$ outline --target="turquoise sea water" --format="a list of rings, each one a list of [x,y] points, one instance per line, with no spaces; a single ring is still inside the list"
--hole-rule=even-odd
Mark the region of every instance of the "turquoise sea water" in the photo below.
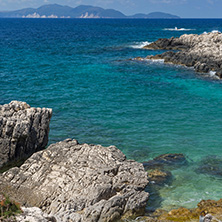
[[[88,143],[101,144],[105,146],[115,145],[125,153],[127,157],[141,162],[149,160],[161,154],[168,153],[183,153],[188,158],[188,166],[172,170],[174,179],[171,185],[164,186],[159,192],[161,198],[160,207],[169,209],[180,206],[193,207],[202,199],[222,199],[221,177],[197,173],[196,169],[199,165],[202,158],[212,155],[222,156],[222,82],[207,75],[199,74],[188,68],[155,62],[142,62],[128,60],[135,57],[161,53],[161,51],[150,51],[139,48],[145,42],[151,42],[161,38],[175,37],[187,33],[200,33],[216,30],[222,31],[222,20],[119,20],[43,19],[0,19],[0,104],[8,103],[12,100],[18,100],[25,101],[32,106],[39,107],[49,107],[53,109],[53,115],[50,125],[49,144],[71,137],[82,143]],[[163,29],[173,27],[192,29],[183,31],[171,31]]]

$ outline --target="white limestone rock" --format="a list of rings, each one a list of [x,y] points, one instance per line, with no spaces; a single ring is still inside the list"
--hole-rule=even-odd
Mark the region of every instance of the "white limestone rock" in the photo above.
[[[142,164],[136,162],[131,160],[127,160],[124,154],[114,146],[106,147],[99,145],[78,144],[76,140],[67,139],[67,140],[50,145],[47,149],[33,154],[20,168],[13,168],[3,174],[0,178],[0,188],[12,198],[26,206],[35,206],[41,208],[45,213],[54,215],[58,221],[85,222],[91,222],[102,221],[106,222],[113,221],[120,218],[123,214],[140,214],[145,208],[148,197],[148,193],[144,191],[148,182],[147,175]]]

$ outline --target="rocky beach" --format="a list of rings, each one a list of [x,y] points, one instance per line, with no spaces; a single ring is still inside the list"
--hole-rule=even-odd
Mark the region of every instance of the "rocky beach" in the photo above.
[[[213,72],[217,77],[222,78],[222,33],[216,32],[205,33],[200,35],[194,34],[185,34],[177,38],[173,37],[169,39],[160,39],[148,45],[144,46],[144,49],[153,50],[168,50],[162,54],[158,54],[154,56],[148,56],[145,58],[141,58],[139,57],[135,59],[140,60],[149,59],[154,60],[163,59],[165,63],[170,63],[180,65],[184,65],[188,67],[194,67],[195,71],[205,73]]]

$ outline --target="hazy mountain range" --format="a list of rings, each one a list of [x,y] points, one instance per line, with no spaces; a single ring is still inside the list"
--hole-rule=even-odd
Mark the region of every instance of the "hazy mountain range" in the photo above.
[[[0,12],[0,17],[11,18],[66,18],[148,18],[146,19],[158,18],[175,19],[180,18],[180,17],[166,13],[160,12],[155,12],[147,14],[136,14],[131,16],[127,16],[122,13],[119,11],[112,9],[104,9],[100,7],[90,6],[86,5],[82,5],[75,8],[70,7],[68,6],[64,6],[56,4],[51,4],[49,5],[45,5],[40,7],[36,9],[32,8],[27,8],[19,10],[13,11],[8,11]]]

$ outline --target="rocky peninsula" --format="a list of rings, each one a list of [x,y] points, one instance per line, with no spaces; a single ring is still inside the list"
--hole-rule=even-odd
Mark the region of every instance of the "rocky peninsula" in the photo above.
[[[222,33],[205,33],[200,35],[194,34],[185,34],[177,38],[173,37],[169,39],[160,39],[144,47],[144,49],[155,50],[167,50],[166,52],[153,56],[148,56],[145,58],[135,58],[139,60],[150,59],[154,60],[157,59],[163,59],[165,63],[170,63],[175,64],[184,65],[188,67],[194,67],[195,71],[200,72],[207,73],[213,71],[218,78],[222,78]]]

